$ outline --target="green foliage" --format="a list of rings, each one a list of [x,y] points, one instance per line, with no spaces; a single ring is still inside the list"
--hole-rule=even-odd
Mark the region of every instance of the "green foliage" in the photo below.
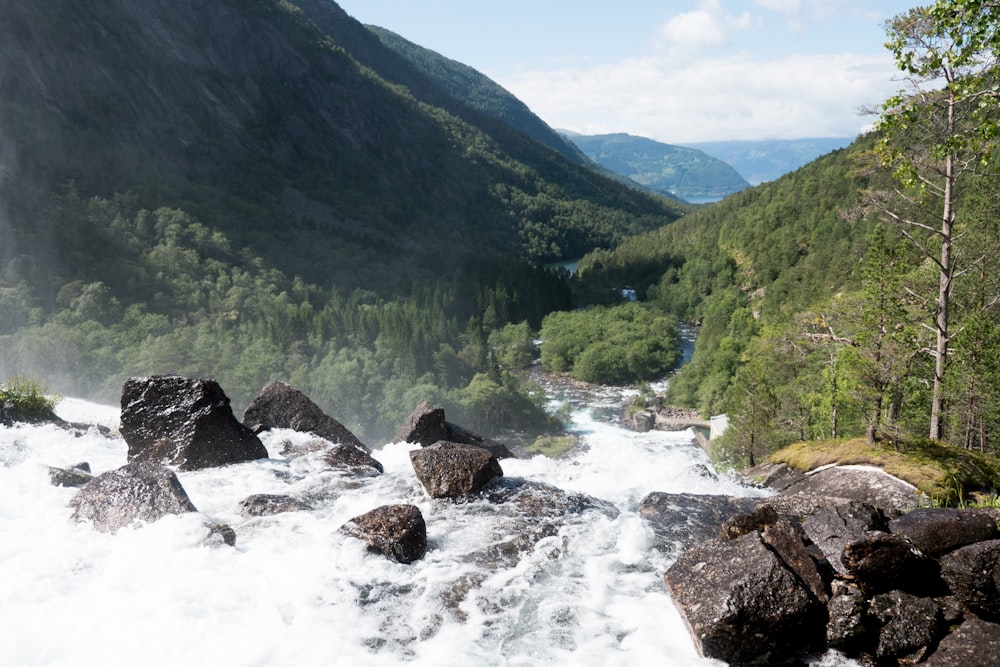
[[[8,403],[12,404],[19,415],[32,419],[51,419],[55,418],[54,408],[60,397],[49,395],[40,381],[24,375],[8,376],[5,382],[0,388],[0,405]]]
[[[552,372],[568,372],[577,379],[601,384],[617,384],[661,378],[673,368],[678,358],[677,346],[678,338],[674,323],[657,311],[637,303],[628,303],[613,307],[593,307],[580,311],[554,312],[544,319],[540,335],[542,339],[541,362],[543,368]]]

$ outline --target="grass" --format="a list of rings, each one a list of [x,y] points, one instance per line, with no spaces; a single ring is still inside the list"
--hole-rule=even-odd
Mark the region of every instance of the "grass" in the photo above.
[[[545,435],[536,439],[532,444],[525,447],[525,450],[531,453],[539,453],[550,458],[559,458],[565,454],[579,443],[579,437],[570,435],[563,436]]]
[[[891,474],[912,484],[939,505],[964,505],[975,493],[1000,489],[1000,458],[959,448],[940,442],[923,439],[906,441],[881,441],[870,445],[865,438],[844,440],[828,440],[796,443],[775,453],[769,459],[775,463],[784,463],[791,467],[804,472],[826,465],[869,465],[879,467]]]
[[[18,414],[28,419],[55,419],[54,407],[60,398],[56,396],[49,396],[41,383],[34,379],[21,375],[15,375],[7,378],[4,384],[0,388],[0,404],[10,403],[14,406]]]

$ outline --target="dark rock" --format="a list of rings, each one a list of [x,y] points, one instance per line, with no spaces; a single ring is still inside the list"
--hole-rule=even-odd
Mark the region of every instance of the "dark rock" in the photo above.
[[[771,548],[788,568],[797,575],[802,583],[819,602],[824,603],[828,600],[827,584],[832,578],[832,572],[825,558],[813,546],[799,523],[786,517],[780,517],[775,522],[766,524],[761,534],[763,542]]]
[[[858,656],[868,642],[869,629],[866,622],[867,618],[868,602],[856,584],[835,579],[831,598],[827,604],[828,616],[826,639],[828,647],[850,656]]]
[[[445,441],[476,446],[486,449],[497,458],[514,458],[513,453],[502,443],[476,434],[450,422],[446,421],[444,409],[439,407],[435,408],[430,403],[425,401],[418,405],[397,431],[394,438],[394,442],[405,442],[419,444],[425,447],[440,441]]]
[[[207,545],[223,544],[230,546],[235,546],[236,542],[236,533],[228,524],[220,522],[211,522],[204,524],[209,530],[209,535],[206,541]]]
[[[372,475],[384,473],[384,468],[382,464],[371,456],[368,452],[350,444],[340,444],[332,447],[323,458],[332,468],[343,470],[356,475]]]
[[[1000,540],[991,540],[962,547],[940,558],[941,575],[956,598],[979,616],[991,621],[1000,621]]]
[[[155,376],[129,379],[124,384],[121,402],[121,434],[128,444],[128,461],[165,462],[186,471],[267,458],[267,451],[256,435],[234,418],[228,397],[214,380],[188,378],[177,376]]]
[[[889,531],[894,534],[900,534],[906,537],[926,554],[937,557],[964,546],[979,542],[1000,538],[1000,532],[997,527],[997,514],[991,510],[984,510],[949,508],[920,508],[896,518],[889,523]]]
[[[897,589],[916,594],[939,594],[943,592],[943,586],[937,561],[928,557],[902,536],[879,532],[872,532],[863,537],[848,543],[842,552],[841,560],[848,573],[855,578],[864,593],[870,595]]]
[[[267,516],[281,513],[299,511],[308,511],[312,509],[309,505],[288,495],[254,494],[244,499],[241,504],[241,516],[246,518],[258,516]]]
[[[470,494],[480,489],[492,479],[504,474],[496,458],[487,450],[471,445],[443,441],[410,452],[411,463],[418,478],[429,494],[434,498],[452,497]]]
[[[850,542],[860,539],[872,531],[886,531],[888,522],[882,511],[859,501],[851,501],[822,509],[804,518],[803,528],[810,539],[823,553],[834,570],[841,576],[847,576],[849,573],[841,558],[844,547]]]
[[[104,532],[113,532],[137,522],[153,522],[168,514],[177,514],[197,511],[175,475],[172,471],[156,463],[137,461],[98,476],[81,488],[70,502],[74,519],[91,521],[95,529]]]
[[[935,646],[946,629],[942,623],[940,607],[932,598],[919,597],[896,590],[873,597],[870,603],[870,612],[880,625],[875,655],[879,659],[908,657],[921,658],[929,648]]]
[[[777,511],[769,504],[765,503],[757,506],[750,512],[732,516],[723,523],[720,532],[720,538],[729,540],[736,539],[754,531],[760,532],[764,530],[766,526],[777,522],[779,518]]]
[[[760,535],[754,532],[732,541],[710,540],[686,550],[668,570],[665,577],[673,599],[685,620],[702,655],[736,664],[759,665],[781,664],[820,650],[824,643],[826,621],[824,608],[805,588],[799,580],[761,540]]]
[[[925,661],[926,667],[995,667],[1000,653],[1000,625],[970,616],[954,631],[942,639],[936,649]]]
[[[676,494],[653,492],[644,497],[640,503],[640,514],[649,524],[654,531],[655,539],[654,548],[671,555],[687,547],[713,537],[717,537],[724,522],[732,516],[751,512],[762,500],[758,498],[747,498],[718,495]]]
[[[300,391],[283,382],[273,382],[262,389],[243,414],[243,423],[257,434],[269,429],[284,428],[306,433],[311,433],[334,444],[352,445],[369,453],[369,448],[363,443],[340,422],[324,413],[313,401]]]
[[[631,419],[633,431],[644,433],[654,429],[656,416],[654,411],[649,410],[641,410],[632,414]]]
[[[919,492],[911,485],[877,468],[858,466],[833,466],[812,471],[799,480],[789,484],[784,488],[783,492],[843,498],[847,500],[858,500],[896,515],[916,509],[921,499]]]
[[[379,507],[367,513],[352,519],[342,527],[342,531],[351,536],[366,542],[371,550],[404,564],[423,558],[427,549],[426,525],[419,508],[413,505],[390,505]]]
[[[83,462],[67,468],[48,467],[51,482],[54,486],[69,487],[74,487],[79,488],[94,479],[90,467],[89,463]]]

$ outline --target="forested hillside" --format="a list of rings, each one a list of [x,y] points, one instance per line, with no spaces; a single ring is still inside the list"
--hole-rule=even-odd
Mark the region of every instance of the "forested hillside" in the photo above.
[[[125,375],[170,372],[215,376],[240,405],[271,379],[293,380],[361,434],[384,437],[418,400],[438,399],[493,428],[537,423],[544,415],[490,351],[490,335],[572,305],[565,280],[534,268],[540,262],[573,257],[670,222],[684,211],[678,204],[624,187],[456,98],[330,2],[208,0],[202,3],[79,3],[57,0],[28,3],[0,0],[0,276],[0,374],[31,373],[57,391],[114,400]]]

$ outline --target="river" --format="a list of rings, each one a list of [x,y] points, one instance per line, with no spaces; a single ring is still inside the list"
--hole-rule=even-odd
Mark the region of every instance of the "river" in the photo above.
[[[0,651],[5,665],[40,666],[100,664],[106,666],[213,664],[232,666],[435,665],[705,666],[722,664],[698,656],[662,580],[671,558],[653,547],[653,534],[638,513],[639,500],[652,491],[746,495],[761,493],[730,478],[705,476],[706,456],[694,443],[691,432],[641,434],[622,429],[615,419],[627,390],[603,389],[595,393],[577,389],[551,398],[573,403],[571,430],[582,439],[567,459],[503,459],[504,484],[543,483],[601,500],[565,517],[560,527],[514,561],[490,563],[470,556],[490,544],[510,540],[510,508],[478,500],[455,502],[429,499],[412,472],[406,443],[389,443],[374,451],[386,474],[358,480],[299,459],[289,461],[279,455],[283,442],[307,437],[288,431],[265,434],[271,459],[178,475],[199,512],[106,536],[71,520],[67,503],[76,491],[50,485],[46,465],[68,466],[86,459],[96,474],[125,464],[127,449],[121,438],[100,436],[94,429],[78,437],[53,426],[0,428]],[[358,542],[337,532],[344,521],[388,502],[417,504],[427,521],[429,549],[424,560],[404,566],[367,553]],[[240,500],[253,493],[282,493],[309,498],[315,510],[248,519],[239,516]],[[66,419],[116,425],[117,409],[66,399],[57,409]],[[237,532],[236,548],[204,545],[204,519],[227,521]]]

